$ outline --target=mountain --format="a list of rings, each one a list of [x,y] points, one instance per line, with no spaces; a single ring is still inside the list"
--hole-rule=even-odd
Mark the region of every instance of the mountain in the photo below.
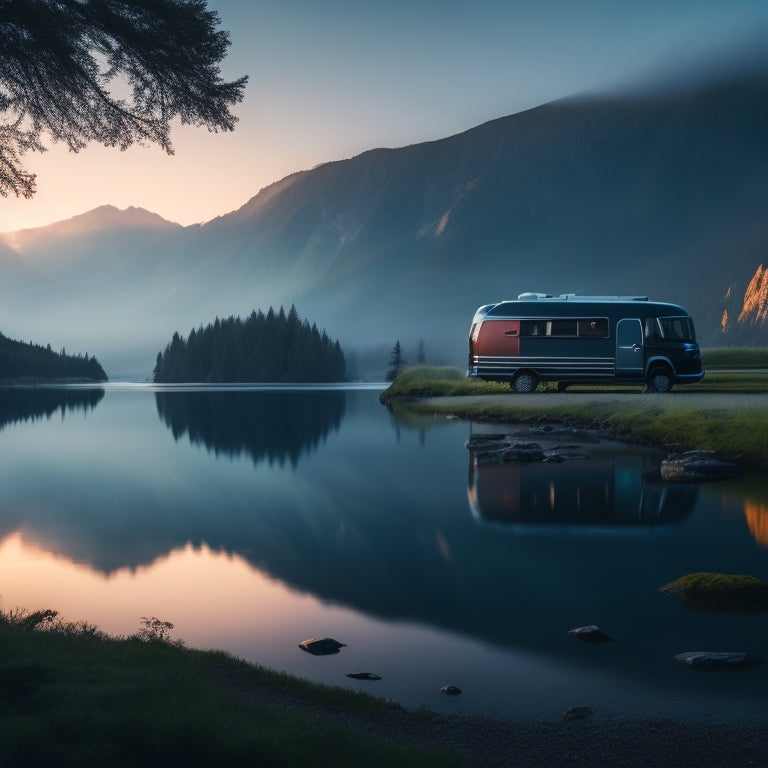
[[[51,338],[51,328],[67,336],[51,342],[95,350],[112,377],[123,372],[148,376],[157,354],[171,334],[232,315],[248,315],[254,308],[293,304],[339,339],[345,350],[382,349],[382,374],[392,345],[399,338],[407,361],[423,339],[428,361],[464,365],[468,326],[476,306],[527,291],[638,294],[681,303],[692,311],[703,346],[768,343],[768,277],[768,220],[763,209],[768,187],[768,67],[755,64],[751,70],[734,70],[662,89],[562,99],[440,140],[394,149],[378,149],[291,175],[262,190],[238,210],[199,226],[182,228],[146,212],[105,207],[51,227],[0,236],[0,324],[17,336]]]

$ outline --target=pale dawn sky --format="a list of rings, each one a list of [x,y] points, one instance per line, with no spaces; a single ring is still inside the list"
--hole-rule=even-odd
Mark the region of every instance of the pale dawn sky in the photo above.
[[[250,77],[244,102],[234,109],[240,120],[233,134],[211,134],[204,129],[178,128],[174,131],[175,156],[169,157],[156,147],[121,151],[92,146],[76,155],[55,144],[45,154],[26,156],[26,168],[38,174],[38,193],[32,201],[0,197],[0,232],[42,226],[106,204],[144,207],[182,225],[204,222],[238,208],[263,187],[291,173],[326,161],[348,158],[373,147],[394,147],[442,138],[497,118],[575,93],[619,87],[728,48],[744,36],[768,30],[768,4],[761,0],[477,0],[471,3],[451,0],[326,0],[209,0],[208,6],[221,14],[221,26],[231,32],[232,44],[222,72],[227,80],[246,74]]]

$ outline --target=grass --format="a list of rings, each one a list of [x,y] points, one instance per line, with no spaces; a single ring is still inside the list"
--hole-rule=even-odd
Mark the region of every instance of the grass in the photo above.
[[[425,397],[511,394],[507,384],[467,380],[458,368],[441,369],[423,366],[405,370],[381,398],[399,412],[412,412],[488,421],[535,422],[559,422],[576,426],[595,426],[614,437],[665,446],[672,450],[707,449],[716,451],[721,457],[754,467],[768,467],[768,409],[756,409],[753,402],[736,399],[723,408],[696,404],[687,399],[676,399],[674,395],[653,395],[643,399],[606,397],[605,401],[564,399],[557,396],[555,384],[541,387],[539,391],[552,392],[551,402],[531,404],[524,395],[494,399],[423,403],[410,401]],[[768,372],[747,369],[717,371],[707,375],[703,382],[674,388],[680,392],[754,394],[768,393]],[[615,393],[642,392],[642,387],[601,386],[573,386],[567,392]]]
[[[750,575],[699,572],[686,575],[660,588],[662,592],[674,596],[693,609],[705,611],[720,611],[742,613],[757,613],[768,610],[768,584]]]
[[[326,711],[363,713],[375,717],[392,710],[383,700],[348,689],[318,685],[235,659],[224,652],[190,650],[168,639],[170,624],[150,618],[141,633],[128,638],[111,638],[89,624],[62,622],[53,611],[0,612],[0,736],[4,766],[51,764],[87,766],[113,765],[140,766],[167,764],[199,765],[331,766],[462,766],[459,756],[401,745],[378,739],[321,714]]]
[[[768,348],[757,347],[753,348],[741,347],[732,347],[728,348],[715,348],[702,351],[702,364],[706,371],[717,368],[736,368],[740,369],[755,368],[768,368]]]

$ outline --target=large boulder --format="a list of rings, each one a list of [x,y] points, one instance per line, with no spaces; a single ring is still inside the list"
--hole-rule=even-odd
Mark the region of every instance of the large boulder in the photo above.
[[[704,450],[695,450],[681,453],[671,454],[661,461],[660,471],[662,480],[677,482],[702,482],[726,479],[736,476],[740,470],[739,464],[718,460],[714,451]]]

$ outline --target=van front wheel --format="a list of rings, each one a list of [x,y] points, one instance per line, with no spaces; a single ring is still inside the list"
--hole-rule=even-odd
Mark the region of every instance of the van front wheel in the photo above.
[[[538,385],[539,381],[538,377],[534,373],[525,371],[516,375],[511,385],[517,393],[529,393],[535,391]]]
[[[656,392],[663,393],[668,392],[672,389],[673,383],[672,374],[670,370],[666,368],[656,368],[650,371],[647,381],[647,387],[649,392]]]

